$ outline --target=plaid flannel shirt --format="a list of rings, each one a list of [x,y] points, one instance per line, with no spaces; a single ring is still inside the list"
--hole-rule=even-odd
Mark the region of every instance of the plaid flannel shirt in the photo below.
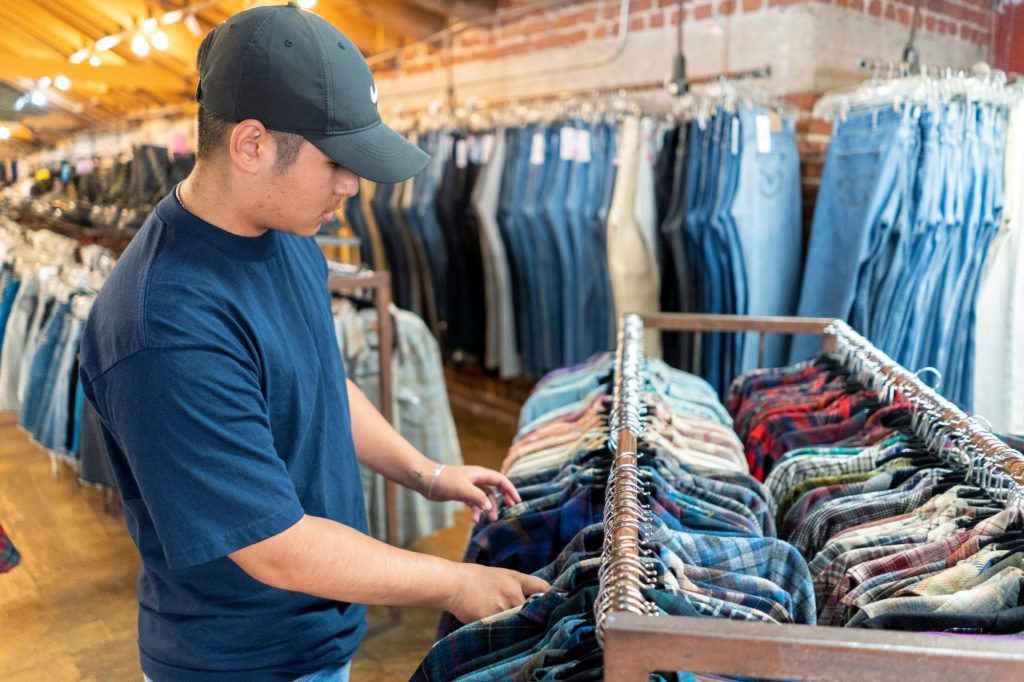
[[[730,412],[735,415],[741,410],[746,402],[755,394],[781,388],[790,385],[804,383],[819,375],[826,373],[822,365],[813,361],[786,367],[757,369],[744,373],[733,380],[727,392],[725,402]]]
[[[779,539],[762,537],[726,537],[703,534],[672,532],[663,526],[659,526],[650,535],[652,540],[665,546],[685,562],[697,566],[755,576],[768,580],[783,589],[792,597],[793,607],[796,622],[812,623],[816,621],[813,588],[805,561],[793,547]]]
[[[813,557],[828,540],[842,530],[865,522],[896,516],[916,508],[932,494],[932,483],[944,470],[933,469],[920,472],[894,490],[879,492],[871,492],[830,501],[813,513],[789,536],[789,541],[805,556]]]
[[[748,463],[752,474],[760,480],[769,474],[775,462],[783,457],[787,452],[803,447],[833,443],[862,429],[871,411],[866,408],[869,398],[864,394],[842,395],[820,409],[813,411],[803,411],[790,410],[777,413],[755,425],[745,440]]]
[[[940,611],[972,613],[978,614],[993,613],[1015,607],[1018,603],[1024,570],[1016,568],[1010,568],[980,586],[948,595],[896,598],[887,599],[865,605],[860,613],[848,623],[848,627],[858,627],[866,620],[887,614],[900,613],[934,613]]]
[[[756,576],[692,565],[687,563],[665,546],[659,546],[659,552],[663,563],[674,576],[684,585],[688,582],[718,598],[727,600],[763,612],[779,622],[795,622],[796,618],[791,595],[780,587],[766,579]]]
[[[979,509],[967,507],[966,502],[955,497],[956,488],[929,501],[922,509],[933,509],[936,504],[946,504],[926,519],[919,515],[887,527],[880,526],[868,532],[847,536],[833,543],[810,563],[822,619],[832,623],[841,616],[840,602],[845,600],[850,606],[859,594],[868,592],[886,580],[873,580],[876,576],[890,574],[894,578],[906,577],[914,573],[894,574],[916,565],[921,566],[940,560],[944,562],[940,569],[963,560],[975,552],[981,538],[1001,533],[1018,520],[1016,510],[1006,510],[981,521],[972,530],[960,531],[956,521],[973,516]]]
[[[776,507],[788,494],[790,490],[804,481],[825,476],[847,473],[862,473],[874,469],[876,461],[884,456],[884,452],[869,448],[852,447],[848,448],[809,447],[792,451],[779,461],[765,480],[765,487],[769,492]]]
[[[4,573],[11,570],[20,563],[20,554],[7,534],[0,525],[0,573]]]
[[[954,565],[934,575],[916,581],[909,586],[895,593],[893,597],[932,596],[950,594],[968,588],[972,581],[993,565],[997,563],[1006,556],[1007,552],[994,549],[984,549],[961,560]]]

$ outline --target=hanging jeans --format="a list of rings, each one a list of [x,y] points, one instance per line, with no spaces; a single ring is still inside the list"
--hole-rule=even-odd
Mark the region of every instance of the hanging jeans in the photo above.
[[[740,111],[742,141],[739,145],[741,155],[739,184],[731,208],[731,216],[736,227],[746,275],[747,308],[736,312],[750,315],[787,316],[795,314],[801,273],[801,249],[802,231],[799,159],[795,135],[795,125],[792,119],[783,119],[782,130],[771,132],[769,151],[765,152],[758,148],[757,117],[767,115],[766,111],[746,108]],[[740,372],[760,366],[775,367],[786,363],[789,336],[767,335],[763,364],[757,364],[757,344],[747,342],[740,363]]]
[[[816,206],[797,314],[803,316],[851,318],[861,269],[880,245],[900,206],[897,198],[910,156],[917,143],[917,133],[910,106],[895,111],[890,105],[882,108],[851,112],[845,121],[837,122],[827,156]],[[820,351],[820,337],[797,336],[793,339],[790,357],[793,362],[805,360]]]
[[[39,281],[34,279],[23,279],[14,301],[5,331],[3,346],[0,352],[0,409],[9,410],[17,410],[20,404],[18,397],[18,385],[29,326],[38,305]]]

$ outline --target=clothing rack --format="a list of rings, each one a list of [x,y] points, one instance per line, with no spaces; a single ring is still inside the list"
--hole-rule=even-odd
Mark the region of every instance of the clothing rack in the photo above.
[[[610,421],[610,448],[615,454],[606,491],[605,535],[599,579],[599,592],[594,608],[599,623],[612,612],[627,612],[639,614],[655,614],[657,609],[645,600],[641,591],[644,582],[643,568],[639,561],[641,525],[649,519],[637,500],[641,485],[638,465],[637,442],[644,429],[642,393],[643,389],[642,370],[644,361],[642,320],[637,315],[629,315],[620,320],[615,369],[615,380]],[[598,641],[602,642],[603,630],[599,626],[597,632]]]
[[[895,362],[842,321],[821,318],[765,317],[658,313],[644,316],[629,314],[620,321],[610,442],[616,453],[608,485],[600,585],[595,607],[597,638],[604,648],[604,679],[618,681],[646,680],[649,673],[660,670],[685,670],[698,673],[755,676],[759,678],[869,682],[897,679],[961,680],[967,671],[981,679],[1016,679],[1024,662],[1024,652],[1017,642],[985,638],[963,638],[912,633],[742,622],[671,616],[650,618],[653,611],[641,592],[647,575],[639,557],[645,513],[640,503],[636,447],[643,428],[640,390],[644,384],[642,351],[635,347],[646,328],[697,333],[696,346],[703,332],[758,332],[762,349],[766,333],[821,335],[825,351],[838,356],[860,381],[891,401],[897,396],[913,405],[912,428],[927,442],[947,444],[981,470],[986,490],[1002,492],[1010,502],[1024,500],[1024,458]]]
[[[392,356],[394,332],[390,309],[392,298],[390,273],[386,271],[366,271],[348,275],[330,274],[328,281],[329,290],[335,293],[350,293],[357,290],[373,291],[375,309],[377,316],[378,350],[380,381],[380,411],[389,424],[394,424],[393,403]],[[385,479],[385,508],[386,536],[389,545],[398,546],[397,514],[397,497],[396,484],[389,479]],[[368,629],[367,637],[389,630],[402,621],[402,611],[392,606],[388,611],[388,620],[374,624]]]

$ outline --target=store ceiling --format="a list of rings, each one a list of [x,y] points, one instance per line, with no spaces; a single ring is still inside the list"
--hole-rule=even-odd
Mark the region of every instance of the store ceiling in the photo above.
[[[243,0],[0,0],[0,125],[5,123],[14,136],[3,145],[45,144],[79,130],[108,128],[120,120],[157,111],[189,111],[196,87],[195,53],[205,33],[228,17],[255,4],[278,4]],[[498,0],[372,0],[368,1],[318,0],[312,10],[340,28],[368,57],[413,42],[441,30],[449,20],[478,19],[495,12]],[[156,29],[164,31],[169,42],[165,50],[150,49],[147,56],[137,56],[131,45],[136,30],[146,34],[153,45],[153,31],[144,32],[144,21],[178,11],[189,19],[157,24]],[[98,65],[90,65],[88,58],[75,65],[70,59],[76,52],[95,49],[97,39],[120,34],[122,41],[111,49],[96,53]],[[48,102],[41,108],[28,100],[41,79],[54,79],[62,75],[71,80],[71,86],[65,92],[52,85],[44,90]]]

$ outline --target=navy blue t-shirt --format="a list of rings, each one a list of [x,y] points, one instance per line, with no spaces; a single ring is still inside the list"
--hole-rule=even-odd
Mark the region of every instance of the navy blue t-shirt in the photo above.
[[[84,391],[100,415],[112,468],[123,498],[127,525],[144,562],[139,579],[139,642],[143,672],[155,680],[288,680],[351,659],[365,631],[365,608],[273,588],[251,578],[226,555],[288,529],[305,514],[332,519],[365,533],[367,529],[360,474],[352,440],[345,379],[332,318],[325,259],[313,239],[271,231],[258,238],[237,237],[186,212],[172,194],[162,200],[125,252],[95,302],[81,342],[81,373]]]

